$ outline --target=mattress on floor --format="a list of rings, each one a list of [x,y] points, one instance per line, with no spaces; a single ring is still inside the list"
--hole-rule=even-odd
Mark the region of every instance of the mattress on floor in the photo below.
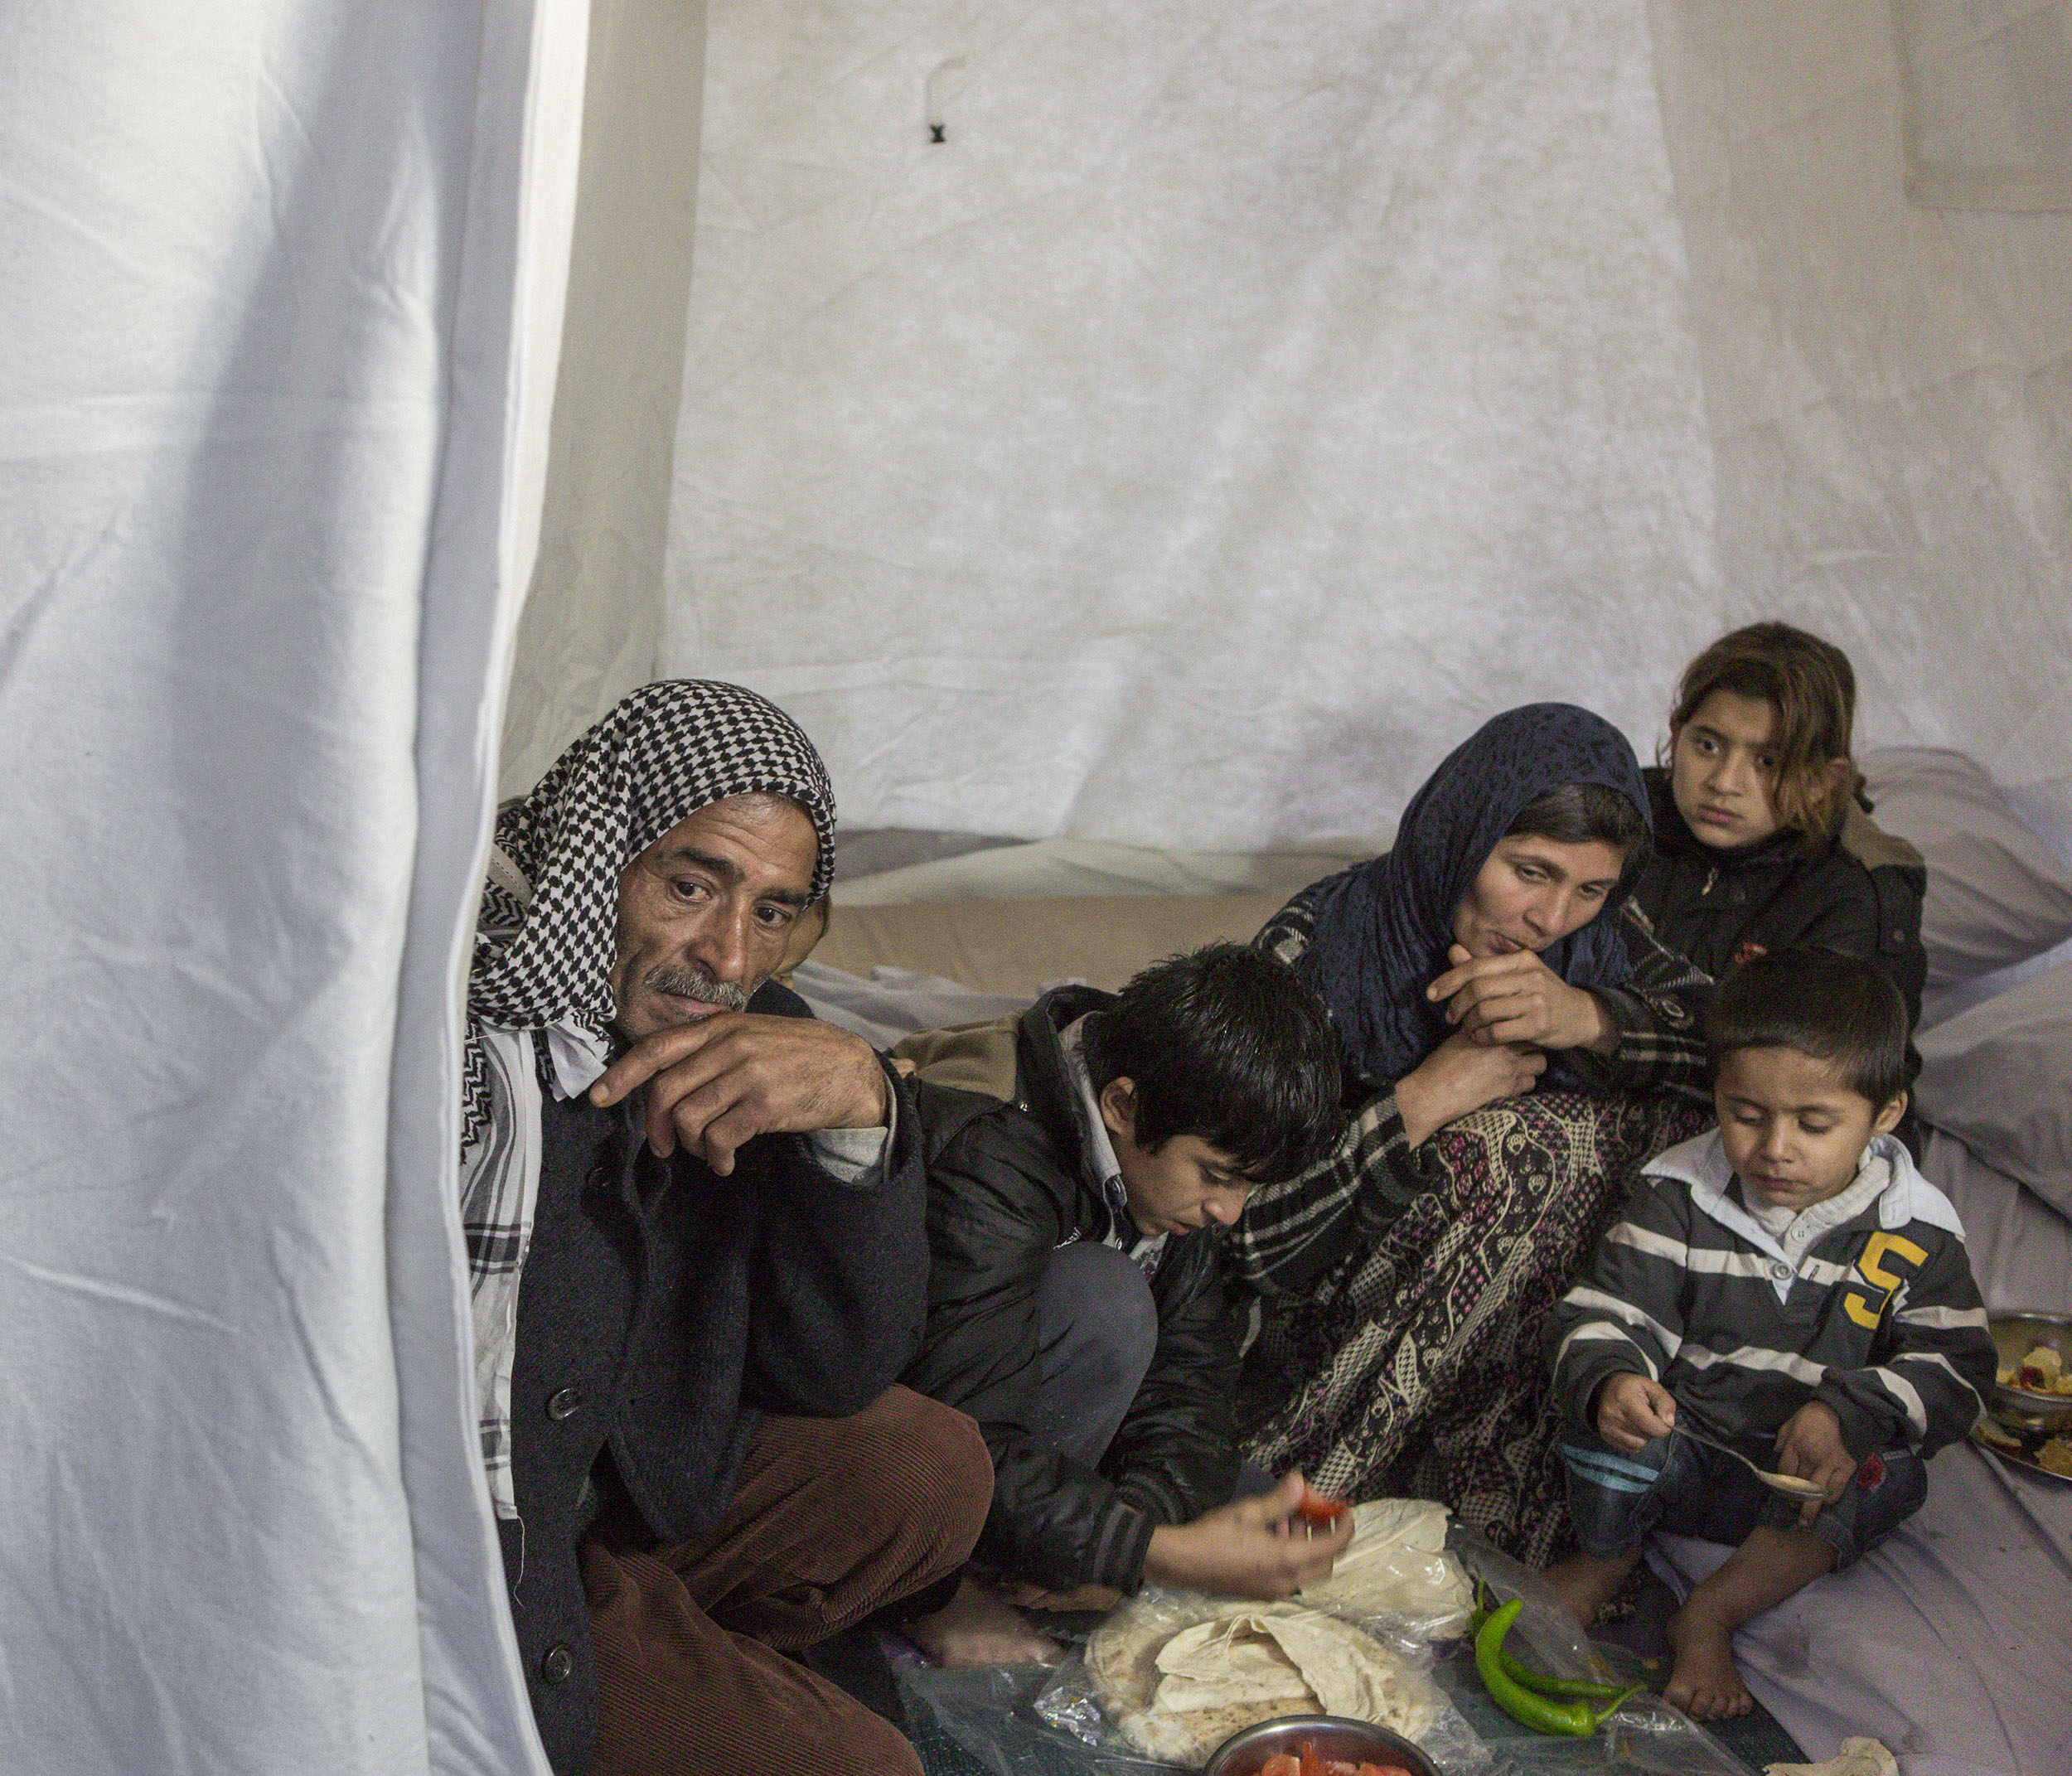
[[[1112,991],[1151,961],[1220,939],[1247,941],[1285,902],[1285,895],[1271,892],[1219,895],[1158,896],[1065,896],[854,906],[838,902],[810,963],[869,981],[875,968],[900,970],[986,994],[1033,998],[1045,985],[1072,979]],[[913,983],[893,976],[882,995],[888,1019],[899,1015],[896,1000]]]
[[[1302,888],[1387,848],[1385,843],[1313,852],[1249,854],[1180,852],[1096,841],[1063,839],[996,845],[948,856],[933,854],[933,845],[954,835],[914,833],[903,837],[919,860],[867,875],[838,878],[832,896],[837,907],[964,900],[1068,897],[1275,895],[1282,902]],[[874,855],[889,857],[900,854],[899,835],[872,834]]]

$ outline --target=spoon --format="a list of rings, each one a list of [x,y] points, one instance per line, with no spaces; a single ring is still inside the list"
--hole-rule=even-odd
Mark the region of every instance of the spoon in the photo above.
[[[1818,1483],[1763,1469],[1746,1456],[1728,1445],[1689,1430],[1679,1423],[1672,1425],[1671,1432],[1731,1455],[1750,1470],[1763,1483],[1779,1492],[1803,1499],[1824,1497],[1824,1489]]]

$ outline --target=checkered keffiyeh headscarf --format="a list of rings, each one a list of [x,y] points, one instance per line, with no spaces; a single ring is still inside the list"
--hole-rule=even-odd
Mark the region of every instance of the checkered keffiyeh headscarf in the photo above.
[[[601,1035],[614,1013],[608,973],[615,956],[619,878],[628,864],[689,814],[726,797],[762,791],[796,800],[811,816],[819,844],[811,898],[825,893],[832,873],[835,810],[832,789],[819,753],[791,718],[756,693],[719,681],[666,680],[636,690],[568,748],[530,795],[506,810],[497,822],[496,844],[532,885],[532,903],[522,913],[508,892],[492,883],[485,894],[468,993],[470,1018],[509,1028],[540,1028],[571,1020]]]
[[[523,880],[491,878],[483,893],[468,990],[460,1186],[474,1304],[478,1391],[485,1459],[497,1510],[515,1516],[509,1474],[509,1393],[518,1285],[529,1245],[538,1188],[542,1063],[565,1096],[586,1088],[604,1066],[614,1009],[608,972],[616,957],[619,880],[627,864],[687,815],[730,796],[771,792],[796,800],[811,816],[819,843],[810,897],[825,893],[834,867],[835,802],[826,771],[811,741],[787,715],[754,692],[718,681],[666,680],[634,691],[567,749],[530,796],[506,807],[496,821],[496,848]]]

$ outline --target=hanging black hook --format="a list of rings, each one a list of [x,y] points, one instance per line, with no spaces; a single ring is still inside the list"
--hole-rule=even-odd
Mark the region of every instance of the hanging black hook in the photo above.
[[[927,76],[925,90],[927,125],[932,145],[946,142],[946,125],[942,114],[943,108],[941,85],[945,76],[962,70],[966,65],[966,58],[960,56],[949,58],[939,64]]]

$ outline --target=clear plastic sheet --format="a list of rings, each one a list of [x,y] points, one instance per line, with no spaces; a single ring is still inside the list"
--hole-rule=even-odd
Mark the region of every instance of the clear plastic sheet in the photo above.
[[[1634,1696],[1591,1739],[1573,1740],[1542,1735],[1513,1720],[1490,1700],[1476,1673],[1471,1646],[1463,1638],[1445,1649],[1434,1665],[1433,1677],[1489,1754],[1500,1776],[1578,1776],[1592,1772],[1648,1773],[1648,1776],[1749,1776],[1745,1767],[1706,1732],[1659,1697],[1644,1692]],[[1613,1682],[1621,1677],[1590,1649],[1573,1621],[1539,1577],[1482,1539],[1456,1527],[1449,1542],[1471,1572],[1487,1585],[1495,1604],[1521,1597],[1525,1605],[1506,1645],[1527,1664],[1551,1675]]]
[[[1403,1618],[1348,1617],[1406,1658],[1435,1691],[1433,1725],[1416,1738],[1449,1776],[1749,1776],[1745,1766],[1707,1733],[1655,1696],[1636,1695],[1595,1738],[1572,1740],[1541,1735],[1511,1720],[1488,1696],[1475,1671],[1471,1645],[1462,1637],[1423,1643]],[[1053,1672],[1033,1668],[966,1672],[927,1669],[904,1673],[901,1685],[919,1735],[949,1740],[982,1776],[1159,1776],[1184,1767],[1145,1758],[1123,1740],[1097,1702],[1082,1650]],[[1619,1675],[1592,1652],[1540,1579],[1481,1539],[1455,1527],[1447,1545],[1501,1601],[1520,1596],[1526,1604],[1509,1643],[1533,1667],[1552,1674],[1611,1681]],[[1170,1610],[1174,1631],[1234,1608],[1233,1601],[1150,1589],[1150,1605]]]
[[[1036,1717],[1061,1735],[1068,1735],[1101,1761],[1081,1768],[1150,1772],[1188,1768],[1147,1758],[1132,1749],[1097,1697],[1096,1679],[1082,1650],[1060,1667],[1029,1705]],[[1479,1740],[1429,1674],[1429,1651],[1400,1616],[1368,1619],[1343,1615],[1402,1661],[1408,1690],[1429,1713],[1429,1720],[1409,1734],[1449,1771],[1480,1771],[1489,1761]],[[1240,1600],[1149,1586],[1123,1606],[1145,1615],[1167,1636],[1246,1607]]]
[[[945,1740],[962,1754],[961,1768],[990,1776],[1145,1776],[1166,1769],[1126,1749],[1107,1753],[1043,1720],[1032,1706],[1053,1678],[1050,1670],[1025,1667],[974,1670],[925,1668],[901,1673],[900,1687],[917,1742],[929,1752],[932,1769],[944,1761],[938,1754]]]

